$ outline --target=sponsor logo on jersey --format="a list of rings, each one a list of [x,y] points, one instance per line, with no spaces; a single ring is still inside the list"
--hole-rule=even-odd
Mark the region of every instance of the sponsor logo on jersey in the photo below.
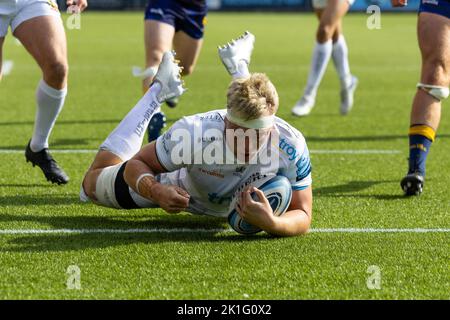
[[[222,141],[223,139],[223,137],[219,136],[215,137],[217,136],[205,136],[207,137],[203,137],[199,138],[201,137],[198,138],[198,142],[207,142]]]
[[[219,114],[210,114],[208,115],[200,116],[200,121],[208,121],[223,122],[223,117]]]
[[[292,161],[296,159],[296,158],[300,156],[298,153],[297,149],[295,148],[291,145],[283,138],[282,140],[281,138],[279,145],[279,149],[284,152],[289,156],[289,160]]]
[[[199,171],[204,174],[205,174],[219,178],[223,179],[224,178],[224,174],[220,173],[219,171],[213,170],[207,170],[202,168],[198,168],[198,172]]]

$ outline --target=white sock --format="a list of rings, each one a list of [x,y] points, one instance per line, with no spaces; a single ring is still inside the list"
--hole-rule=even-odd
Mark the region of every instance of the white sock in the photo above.
[[[351,80],[352,76],[351,76],[349,64],[348,59],[348,48],[344,36],[341,34],[337,42],[333,44],[333,48],[332,53],[333,61],[340,78],[342,88],[346,88],[351,85]]]
[[[48,148],[48,139],[54,125],[59,114],[62,109],[67,93],[67,87],[60,90],[52,88],[42,80],[39,83],[36,94],[37,109],[33,136],[31,140],[30,147],[33,152],[38,152],[45,148]]]
[[[313,52],[311,67],[308,78],[307,85],[304,92],[304,98],[309,99],[315,99],[316,93],[325,72],[332,53],[332,39],[326,42],[321,44],[317,42]]]
[[[157,95],[161,89],[161,85],[158,83],[154,83],[135,106],[109,135],[100,147],[100,149],[110,151],[119,157],[124,161],[131,159],[141,148],[147,127],[153,115],[160,111],[160,104],[157,99]]]
[[[251,75],[250,74],[247,63],[245,61],[241,60],[238,65],[237,72],[232,76],[234,81],[236,79],[247,78]]]

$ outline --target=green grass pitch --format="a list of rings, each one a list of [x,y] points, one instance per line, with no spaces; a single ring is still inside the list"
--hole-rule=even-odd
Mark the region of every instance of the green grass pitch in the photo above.
[[[450,298],[450,234],[444,233],[311,233],[302,237],[282,239],[262,235],[247,237],[231,233],[191,233],[109,234],[0,234],[0,298],[56,298],[73,299],[108,298],[185,299],[401,299]],[[353,112],[347,118],[339,115],[339,82],[331,62],[320,89],[316,107],[308,118],[298,119],[290,116],[290,108],[299,96],[306,81],[317,22],[312,14],[211,14],[208,18],[204,47],[194,74],[186,79],[188,90],[177,109],[165,109],[171,123],[183,115],[225,107],[225,91],[230,80],[217,56],[217,46],[249,29],[257,36],[251,70],[268,73],[278,89],[281,101],[279,115],[304,133],[312,152],[315,203],[312,228],[450,228],[450,120],[445,103],[439,137],[433,145],[429,159],[425,193],[419,198],[402,198],[399,182],[406,170],[407,140],[410,107],[420,69],[420,55],[416,40],[416,15],[382,15],[382,30],[368,30],[366,24],[367,14],[351,14],[345,18],[345,33],[349,46],[352,72],[359,77],[360,83]],[[0,230],[177,228],[226,229],[225,220],[184,214],[173,216],[157,210],[119,211],[78,203],[80,180],[93,157],[93,153],[59,154],[54,155],[71,177],[70,184],[63,187],[51,186],[44,181],[40,171],[25,163],[22,151],[31,135],[34,118],[34,91],[40,76],[39,69],[21,46],[16,45],[9,33],[4,48],[4,59],[15,60],[15,69],[0,85]],[[81,30],[67,30],[70,65],[70,89],[66,104],[50,140],[54,149],[95,149],[135,103],[141,94],[139,81],[131,77],[131,66],[144,63],[142,13],[88,13],[82,16]],[[81,271],[81,289],[67,289],[67,267],[77,265]],[[371,264],[381,269],[381,289],[369,289],[367,283]],[[341,150],[389,150],[393,152],[366,154],[344,154]]]

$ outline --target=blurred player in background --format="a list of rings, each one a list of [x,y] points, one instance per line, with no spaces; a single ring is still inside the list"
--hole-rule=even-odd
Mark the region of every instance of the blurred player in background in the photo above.
[[[48,139],[58,116],[63,107],[67,91],[67,84],[68,68],[66,38],[64,28],[56,2],[52,0],[1,0],[0,5],[0,79],[1,76],[2,46],[9,27],[11,27],[12,33],[23,45],[35,60],[41,69],[43,76],[38,85],[36,95],[37,110],[33,135],[25,151],[26,161],[41,168],[47,180],[59,184],[65,184],[69,181],[69,177],[58,165],[48,150]],[[67,6],[76,6],[80,12],[87,7],[87,0],[79,0],[77,1],[67,1]]]
[[[413,102],[410,121],[409,138],[409,166],[407,175],[401,180],[401,187],[406,195],[419,195],[423,190],[426,159],[432,143],[435,139],[437,129],[439,125],[441,112],[441,101],[447,99],[449,95],[450,75],[450,0],[422,0],[419,10],[418,23],[418,42],[422,57],[422,66],[420,82]],[[406,0],[392,0],[392,6],[397,7],[408,5]]]
[[[292,109],[292,113],[297,116],[307,116],[311,111],[314,106],[318,88],[325,72],[330,58],[332,58],[340,79],[341,87],[341,102],[340,111],[342,115],[346,115],[352,108],[354,99],[353,96],[359,80],[350,73],[348,57],[348,48],[344,37],[342,33],[342,19],[348,11],[354,0],[313,0],[313,7],[320,21],[316,36],[316,44],[313,53],[312,61],[306,87],[302,97]]]
[[[182,75],[185,76],[192,73],[196,64],[203,42],[204,27],[206,20],[207,9],[206,0],[149,0],[145,15],[144,36],[146,55],[146,69],[142,71],[137,68],[133,70],[134,75],[143,78],[143,91],[146,92],[153,79],[156,74],[164,52],[171,50],[173,48],[176,52],[182,68]],[[149,141],[156,140],[165,124],[165,115],[161,112],[155,115],[149,125],[148,136]],[[170,107],[175,107],[178,102],[177,98],[170,99],[165,103]]]

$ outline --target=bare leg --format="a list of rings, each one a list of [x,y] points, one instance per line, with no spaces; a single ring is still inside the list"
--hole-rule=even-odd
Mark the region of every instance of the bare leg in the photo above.
[[[26,21],[19,25],[14,32],[14,36],[18,38],[24,46],[37,62],[43,73],[43,80],[51,87],[58,90],[66,87],[67,83],[68,71],[67,51],[66,38],[64,28],[61,22],[58,18],[51,16],[41,16]]]
[[[3,54],[2,56],[3,45],[5,37],[0,37],[0,82],[2,78],[2,68]]]
[[[438,15],[426,13],[419,14],[418,31],[419,46],[422,54],[422,60],[421,83],[446,87],[450,86],[450,19]],[[414,99],[411,115],[411,125],[420,124],[427,125],[436,131],[439,125],[441,112],[441,102],[436,99],[419,88]]]
[[[333,43],[336,43],[342,33],[342,20],[341,18],[337,24],[332,36]],[[316,16],[317,16],[320,22],[322,14],[323,13],[323,9],[315,9]]]
[[[123,162],[121,158],[117,156],[113,153],[108,151],[100,150],[97,154],[92,164],[85,175],[82,185],[85,192],[90,199],[96,200],[95,192],[96,190],[96,185],[97,179],[103,169],[107,167],[116,165]]]
[[[314,106],[317,93],[319,87],[326,70],[329,61],[332,55],[333,49],[333,43],[332,39],[338,39],[339,35],[342,17],[346,14],[349,8],[349,5],[347,1],[335,0],[328,0],[327,6],[324,9],[316,10],[316,14],[320,20],[316,35],[316,44],[313,51],[311,65],[306,86],[304,90],[302,98],[296,103],[292,110],[292,113],[297,116],[305,116],[309,114]]]
[[[423,190],[424,179],[426,170],[426,160],[440,122],[441,112],[441,100],[428,93],[426,88],[417,89],[413,102],[410,120],[409,139],[409,165],[408,174],[401,180],[401,186],[406,195],[419,195]],[[450,37],[450,20],[439,15],[424,12],[419,15],[418,22],[418,40],[422,58],[421,83],[425,85],[439,86],[444,88],[448,88],[450,84],[450,43],[448,40]]]
[[[166,23],[161,22],[153,20],[146,20],[144,27],[144,37],[146,57],[146,68],[158,67],[161,61],[164,52],[171,50],[175,31],[174,27]],[[147,91],[154,77],[149,77],[143,80],[143,92]]]
[[[32,138],[26,149],[25,155],[27,160],[33,164],[39,166],[42,170],[47,179],[53,183],[64,184],[69,181],[69,177],[54,161],[48,150],[48,141],[57,118],[63,107],[67,93],[67,85],[68,67],[66,37],[62,21],[59,17],[53,16],[39,16],[22,22],[14,31],[14,34],[33,57],[41,68],[43,74],[43,78],[38,85],[36,95],[36,101],[37,109],[34,130]]]
[[[334,38],[336,31],[340,32],[339,31],[341,24],[341,20],[343,16],[347,13],[349,8],[349,4],[347,1],[333,0],[329,0],[327,5],[325,9],[320,13],[320,21],[316,36],[318,43],[324,43]]]
[[[181,30],[175,34],[174,41],[174,48],[177,54],[177,59],[179,59],[180,63],[183,68],[183,76],[189,75],[193,72],[199,55],[202,47],[203,41],[202,39],[195,39],[183,32]]]
[[[145,131],[152,116],[159,111],[161,103],[158,100],[157,96],[160,91],[161,87],[160,83],[154,83],[147,91],[144,95],[117,126],[108,136],[102,144],[93,162],[85,176],[83,183],[84,190],[88,197],[95,200],[95,194],[97,179],[104,168],[119,164],[129,160],[141,149]]]
[[[339,20],[339,22],[337,24],[332,37],[333,43],[336,43],[339,39],[342,33],[342,20]]]

